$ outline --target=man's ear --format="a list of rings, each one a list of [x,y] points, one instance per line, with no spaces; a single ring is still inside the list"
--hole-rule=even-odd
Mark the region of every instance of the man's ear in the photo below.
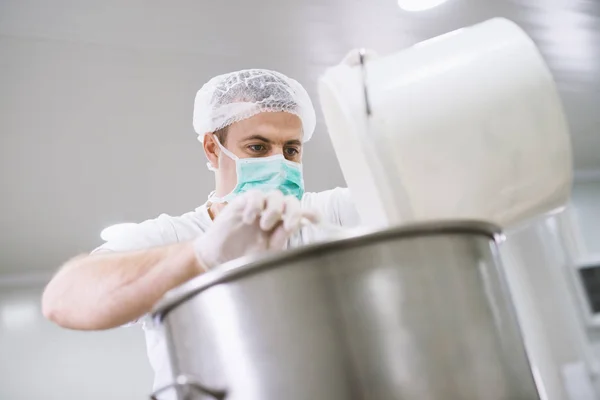
[[[219,165],[218,159],[220,154],[220,149],[216,142],[214,135],[210,133],[206,133],[204,137],[203,144],[204,151],[209,163],[210,163],[213,168],[218,169]]]

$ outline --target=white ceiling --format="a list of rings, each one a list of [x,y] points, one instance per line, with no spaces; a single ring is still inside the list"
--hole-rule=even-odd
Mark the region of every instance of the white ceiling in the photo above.
[[[193,96],[202,83],[215,74],[243,68],[260,67],[276,69],[301,81],[314,96],[317,78],[327,66],[337,63],[351,47],[368,47],[384,54],[439,34],[497,16],[508,17],[522,26],[538,43],[558,82],[571,126],[577,167],[581,170],[600,170],[600,38],[600,1],[547,1],[453,0],[433,10],[413,14],[400,11],[394,0],[258,0],[211,0],[103,0],[0,0],[0,227],[0,272],[9,273],[55,269],[65,259],[100,244],[99,231],[112,223],[150,218],[160,213],[180,214],[201,204],[212,187],[211,174],[205,170],[202,151],[193,134],[191,120]],[[305,167],[308,190],[320,190],[344,183],[323,125],[321,121],[306,151]]]

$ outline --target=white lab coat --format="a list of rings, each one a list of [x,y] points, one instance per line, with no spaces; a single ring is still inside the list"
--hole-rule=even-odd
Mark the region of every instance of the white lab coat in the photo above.
[[[105,243],[91,253],[106,251],[121,252],[138,250],[192,240],[207,231],[213,224],[205,203],[194,211],[175,217],[163,214],[154,219],[144,221],[126,233]],[[305,193],[301,201],[303,208],[316,210],[324,221],[330,224],[347,227],[359,226],[360,220],[351,198],[349,190],[345,188],[335,188],[335,189],[317,193]],[[144,329],[145,334],[148,357],[155,374],[154,390],[168,383],[172,380],[168,357],[166,343],[161,331],[156,328],[147,316],[138,321]],[[288,247],[296,247],[323,239],[325,234],[320,230],[310,226],[306,226],[288,241]]]

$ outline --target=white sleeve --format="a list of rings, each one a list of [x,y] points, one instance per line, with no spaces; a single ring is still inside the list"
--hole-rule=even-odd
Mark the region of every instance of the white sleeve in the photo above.
[[[111,239],[92,251],[91,254],[106,252],[121,252],[141,250],[176,243],[178,239],[169,215],[163,214],[155,219],[147,220],[132,227],[127,228]]]
[[[306,193],[302,200],[303,207],[315,209],[327,222],[345,227],[354,227],[360,225],[361,221],[355,206],[349,188],[339,188],[316,193]]]
[[[164,245],[172,244],[177,242],[177,236],[169,215],[163,214],[157,218],[140,223],[133,227],[129,227],[121,232],[116,236],[92,251],[90,254],[96,254],[108,252],[123,252],[141,250]],[[128,327],[140,324],[144,330],[152,327],[151,317],[147,314],[138,319],[122,325],[122,327]]]

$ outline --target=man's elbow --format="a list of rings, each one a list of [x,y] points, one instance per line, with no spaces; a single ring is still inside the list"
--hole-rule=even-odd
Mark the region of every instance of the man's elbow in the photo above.
[[[55,282],[51,281],[46,287],[42,295],[41,306],[43,316],[48,320],[64,328],[77,329],[77,327],[72,325],[68,316],[70,314],[70,310],[65,306],[65,302],[61,300],[60,295],[56,293]]]
[[[98,318],[94,318],[94,314],[91,312],[84,313],[80,306],[75,302],[67,302],[60,298],[56,297],[52,290],[47,288],[43,293],[41,302],[42,314],[46,319],[63,328],[75,330],[102,330],[111,328],[112,326]]]
[[[43,316],[48,320],[62,327],[69,328],[67,321],[65,317],[65,310],[60,306],[60,302],[52,295],[51,291],[47,287],[44,292],[42,296],[42,301],[41,307]]]
[[[89,329],[82,321],[78,322],[76,316],[81,306],[75,299],[70,299],[69,288],[72,284],[67,275],[68,269],[75,267],[78,262],[86,257],[86,255],[81,255],[67,262],[58,272],[45,287],[41,300],[41,307],[43,316],[48,320],[64,328],[84,330]]]
[[[47,295],[47,291],[44,291],[44,293],[42,296],[42,302],[41,306],[43,316],[48,320],[62,326],[62,321],[60,309],[55,302],[51,297]]]

